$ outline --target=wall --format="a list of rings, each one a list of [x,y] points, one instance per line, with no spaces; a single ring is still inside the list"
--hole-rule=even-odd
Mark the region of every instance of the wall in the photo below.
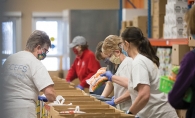
[[[9,12],[18,11],[22,12],[22,37],[22,45],[21,49],[23,50],[25,47],[26,42],[28,38],[32,31],[32,12],[62,12],[63,10],[70,9],[78,10],[83,9],[81,10],[86,10],[113,9],[119,9],[119,0],[2,0],[4,1],[0,3],[2,4],[6,7],[6,11]],[[51,71],[49,72],[51,76],[56,75],[58,75],[58,72],[55,71],[51,72]]]
[[[119,7],[119,0],[5,0],[4,3],[6,7],[6,11],[21,11],[22,13],[22,49],[24,49],[25,45],[26,42],[28,38],[32,31],[32,25],[31,27],[32,21],[32,12],[62,12],[62,10],[69,9],[118,9]]]

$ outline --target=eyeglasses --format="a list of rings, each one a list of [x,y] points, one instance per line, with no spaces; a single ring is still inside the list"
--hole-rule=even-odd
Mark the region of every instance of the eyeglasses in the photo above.
[[[46,48],[42,48],[44,49],[46,54],[49,52]]]

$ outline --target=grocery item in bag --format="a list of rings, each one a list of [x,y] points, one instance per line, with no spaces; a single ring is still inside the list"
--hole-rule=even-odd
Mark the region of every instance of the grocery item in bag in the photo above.
[[[96,73],[97,74],[95,74],[89,79],[85,81],[90,85],[90,90],[93,92],[94,91],[107,81],[108,81],[107,77],[103,76],[99,76],[102,74],[106,72],[106,67],[103,67],[99,69]]]

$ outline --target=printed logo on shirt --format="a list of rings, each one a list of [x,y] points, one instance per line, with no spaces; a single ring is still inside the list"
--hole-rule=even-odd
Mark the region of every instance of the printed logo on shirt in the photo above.
[[[12,64],[8,64],[7,67],[7,71],[5,72],[8,72],[10,76],[14,76],[18,78],[22,78],[20,79],[24,78],[25,73],[28,71],[28,67],[26,65]]]
[[[80,61],[78,61],[77,65],[79,66],[80,65]]]
[[[85,62],[83,60],[82,65],[83,68],[85,66]]]

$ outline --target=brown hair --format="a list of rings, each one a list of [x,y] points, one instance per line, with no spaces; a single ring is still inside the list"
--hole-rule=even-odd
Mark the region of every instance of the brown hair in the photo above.
[[[100,41],[97,45],[96,47],[95,56],[97,60],[102,60],[103,58],[101,54],[102,52],[101,48],[102,50],[103,41]]]
[[[102,48],[102,52],[107,55],[111,53],[116,50],[120,50],[118,51],[122,52],[122,50],[119,46],[120,42],[121,44],[122,42],[121,38],[116,35],[108,35],[110,36],[106,37],[103,43]]]
[[[88,44],[87,43],[84,45],[80,45],[81,47],[82,52],[83,51],[87,49],[88,49]]]
[[[151,60],[159,67],[160,63],[159,65],[159,58],[157,57],[155,52],[148,39],[145,37],[144,36],[142,32],[139,28],[135,27],[127,27],[123,32],[121,36],[123,40],[124,40],[130,43],[130,42],[138,48],[139,53],[145,56]]]
[[[185,15],[185,19],[187,27],[187,31],[188,35],[193,34],[195,34],[195,5],[193,5],[191,9],[187,11]]]
[[[43,31],[37,30],[35,30],[30,36],[28,39],[27,43],[26,44],[26,50],[30,50],[28,51],[32,52],[35,50],[33,49],[37,47],[36,46],[40,45],[42,48],[45,44],[49,47],[51,47],[51,42],[48,35]]]

